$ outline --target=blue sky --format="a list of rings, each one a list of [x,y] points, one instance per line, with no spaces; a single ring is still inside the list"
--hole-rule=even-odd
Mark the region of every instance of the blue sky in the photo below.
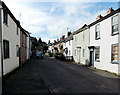
[[[66,35],[67,33],[67,26],[69,30],[70,31],[74,31],[78,29],[85,24],[89,24],[96,20],[95,19],[97,15],[101,14],[105,16],[106,15],[106,11],[111,7],[114,9],[117,9],[118,7],[118,0],[112,0],[115,2],[106,2],[106,0],[100,0],[100,2],[92,2],[92,0],[89,0],[89,2],[81,2],[83,1],[75,2],[68,2],[70,1],[64,2],[49,2],[49,0],[45,2],[39,2],[39,0],[35,2],[35,0],[30,2],[24,2],[24,0],[21,0],[21,2],[16,0],[12,0],[8,1],[9,0],[3,0],[6,4],[17,19],[20,20],[22,27],[33,34],[30,35],[38,38],[41,37],[44,41],[48,42],[48,40],[52,40],[51,41],[55,40],[63,35]],[[21,17],[20,15],[21,13]]]

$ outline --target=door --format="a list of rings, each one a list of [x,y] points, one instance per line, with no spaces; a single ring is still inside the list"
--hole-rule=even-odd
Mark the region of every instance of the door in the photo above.
[[[94,66],[94,51],[90,51],[90,66]]]
[[[80,62],[80,55],[81,57],[80,52],[80,48],[77,48],[77,60],[79,64]]]
[[[92,46],[90,47],[88,47],[90,52],[90,57],[89,61],[90,61],[88,65],[90,66],[94,66],[94,48],[96,47]]]

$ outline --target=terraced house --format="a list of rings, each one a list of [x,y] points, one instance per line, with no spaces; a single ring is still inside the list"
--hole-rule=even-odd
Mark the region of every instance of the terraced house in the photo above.
[[[1,46],[0,47],[0,52],[1,50],[0,55],[1,53],[0,58],[0,68],[3,75],[7,74],[8,73],[13,70],[19,66],[19,55],[20,39],[20,25],[19,21],[16,20],[16,19],[5,4],[3,3],[5,2],[0,1],[0,34],[1,32],[0,37],[1,35],[0,40],[1,38],[0,42]]]
[[[107,12],[106,16],[102,17],[104,16],[99,15],[96,19],[97,20],[89,25],[90,27],[90,46],[87,48],[89,48],[90,56],[89,54],[90,58],[90,65],[91,65],[99,69],[105,70],[119,74],[120,74],[119,65],[120,67],[119,60],[120,53],[119,50],[120,49],[119,44],[120,44],[119,41],[118,37],[120,36],[119,29],[120,29],[119,25],[120,27],[120,19],[119,21],[120,13],[120,8],[116,10],[113,10],[111,7]]]
[[[73,33],[73,40],[74,38],[73,43],[73,58],[75,62],[80,63],[85,65],[89,65],[89,52],[88,45],[90,44],[90,40],[88,39],[90,39],[89,34],[89,26],[85,24],[85,25]]]
[[[69,32],[67,34],[67,38],[65,40],[63,44],[64,54],[64,55],[67,61],[68,60],[73,60],[73,49],[72,51],[73,43],[73,33]]]
[[[31,53],[31,46],[30,33],[25,30],[21,27],[20,23],[14,16],[5,4],[4,2],[0,1],[0,72],[1,72],[3,73],[0,73],[0,77],[2,75],[6,75],[8,73],[12,71],[18,67],[22,64],[29,59],[30,59]]]

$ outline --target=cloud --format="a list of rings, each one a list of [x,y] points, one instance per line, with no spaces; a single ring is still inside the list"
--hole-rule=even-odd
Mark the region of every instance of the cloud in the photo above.
[[[19,3],[18,4],[18,0],[9,0],[4,0],[7,5],[18,20],[20,20],[20,12],[21,14],[21,25],[28,31],[32,33],[32,36],[41,37],[44,41],[48,42],[49,39],[53,41],[55,39],[59,38],[63,35],[66,35],[67,33],[67,28],[68,26],[69,30],[74,31],[81,27],[82,26],[86,23],[90,23],[95,20],[95,17],[99,14],[105,14],[106,10],[104,10],[100,12],[94,13],[94,14],[89,11],[89,7],[90,8],[95,6],[91,3],[80,2],[78,3],[74,2],[74,3],[69,2],[69,3],[65,0],[64,0],[64,4],[63,2],[59,3],[52,3],[52,6],[39,6],[39,8],[34,6],[33,7],[34,3],[28,2],[23,3],[22,0],[19,0],[21,2]],[[39,1],[38,3],[41,5]],[[32,5],[29,5],[30,4]]]

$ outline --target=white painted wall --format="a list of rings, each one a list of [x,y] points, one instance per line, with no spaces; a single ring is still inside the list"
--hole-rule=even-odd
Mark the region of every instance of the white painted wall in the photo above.
[[[112,31],[111,28],[111,18],[114,16],[112,16],[106,19],[101,22],[100,23],[100,38],[99,40],[95,40],[95,25],[91,27],[90,28],[90,46],[100,46],[100,62],[96,62],[94,59],[94,67],[99,68],[97,69],[107,70],[111,72],[118,73],[118,65],[120,64],[112,64],[111,61],[111,45],[114,44],[118,43],[118,35],[111,36]],[[115,13],[114,17],[116,15]]]
[[[66,55],[64,51],[64,55],[67,56],[73,56],[73,52],[72,48],[73,44],[73,40],[69,40],[71,41],[64,42],[63,45],[63,49],[68,48],[68,53]],[[69,43],[70,43],[70,44],[69,45]],[[70,51],[70,52],[69,53],[69,51]]]
[[[1,71],[1,40],[0,40],[0,78],[1,78],[1,74],[2,74],[1,72],[3,72]],[[0,5],[0,8],[2,8],[2,6]],[[1,37],[1,34],[0,34],[0,37]],[[1,9],[0,9],[1,12]],[[2,23],[0,22],[0,23]],[[0,14],[1,15],[1,14]],[[1,21],[1,20],[0,20]],[[1,38],[0,39],[1,39]]]
[[[88,47],[89,43],[89,29],[88,28],[84,30],[77,34],[73,35],[74,40],[73,43],[74,44],[73,47],[73,57],[76,63],[77,62],[78,62],[82,64],[87,65],[88,64],[89,56],[89,51]],[[84,50],[84,57],[83,54],[83,48]],[[80,47],[82,48],[77,48]]]
[[[19,66],[19,57],[16,57],[16,45],[19,45],[20,47],[20,28],[19,30],[19,34],[18,36],[16,30],[17,32],[17,25],[16,24],[10,16],[8,14],[8,26],[7,26],[3,23],[2,24],[3,39],[4,41],[4,39],[9,41],[9,45],[10,57],[9,59],[4,59],[3,62],[4,66],[3,64],[4,75],[8,73],[13,70]],[[2,12],[2,18],[3,18],[3,10]],[[2,23],[3,21],[3,19],[2,19]]]

